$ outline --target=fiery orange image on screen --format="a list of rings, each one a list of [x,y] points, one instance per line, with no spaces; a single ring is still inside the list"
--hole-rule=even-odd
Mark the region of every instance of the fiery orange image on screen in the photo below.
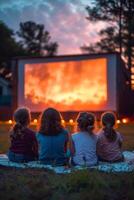
[[[105,107],[107,100],[107,61],[105,58],[101,59],[88,60],[84,61],[68,61],[51,63],[29,64],[25,64],[25,102],[28,107],[34,111],[40,111],[48,107],[54,107],[60,111],[80,111],[93,110],[91,111],[101,110]]]

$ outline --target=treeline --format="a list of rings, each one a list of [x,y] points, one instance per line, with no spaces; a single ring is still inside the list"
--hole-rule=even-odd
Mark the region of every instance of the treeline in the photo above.
[[[88,19],[90,24],[92,22],[94,23],[102,21],[107,23],[107,24],[106,28],[102,29],[98,34],[100,36],[100,40],[94,44],[93,43],[89,43],[89,45],[86,45],[80,48],[85,52],[93,53],[104,52],[113,52],[115,51],[120,52],[121,55],[124,56],[127,61],[127,63],[130,70],[131,68],[134,63],[134,1],[132,0],[94,0],[91,5],[86,7],[87,13],[87,21]]]
[[[94,43],[87,41],[88,45],[82,46],[81,49],[82,51],[90,53],[114,52],[118,52],[125,58],[130,71],[132,66],[134,66],[134,0],[94,0],[90,5],[86,7],[87,15],[86,19],[90,22],[96,23],[102,21],[107,23],[106,28],[102,29],[98,34],[100,39],[98,42]],[[9,61],[10,63],[11,57],[18,56],[49,56],[56,55],[58,48],[57,42],[52,42],[51,39],[50,33],[45,29],[44,25],[40,24],[31,21],[27,21],[29,22],[20,23],[19,30],[15,33],[10,29],[2,22],[0,22],[0,70],[4,66],[10,66]]]
[[[5,24],[1,21],[0,22],[0,75],[10,79],[11,77],[10,69],[11,65],[11,58],[17,56],[51,56],[56,55],[58,49],[58,45],[57,42],[52,42],[50,34],[45,28],[44,25],[35,23],[36,22],[29,21],[22,23],[20,23],[19,29],[16,33],[12,30]]]

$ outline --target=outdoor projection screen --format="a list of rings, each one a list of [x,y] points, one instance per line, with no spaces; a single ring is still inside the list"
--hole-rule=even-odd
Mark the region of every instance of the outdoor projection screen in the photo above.
[[[39,61],[35,63],[34,61],[28,62],[24,61],[20,62],[19,68],[19,72],[18,97],[18,106],[26,106],[30,108],[32,112],[39,112],[49,107],[53,107],[57,109],[62,112],[71,111],[101,111],[110,109],[115,110],[115,101],[113,92],[112,90],[113,97],[109,91],[112,87],[114,91],[114,85],[109,85],[108,74],[108,60],[105,58],[96,58],[98,59],[76,60],[69,61],[43,62]]]

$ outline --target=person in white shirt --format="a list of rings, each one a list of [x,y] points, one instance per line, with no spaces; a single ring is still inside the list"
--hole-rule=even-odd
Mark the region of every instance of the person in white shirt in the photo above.
[[[96,153],[96,148],[97,138],[93,131],[94,130],[95,118],[94,114],[86,112],[80,112],[77,118],[77,126],[78,132],[72,134],[72,143],[71,148],[72,158],[72,162],[74,165],[87,166],[92,166],[96,165],[98,161]]]

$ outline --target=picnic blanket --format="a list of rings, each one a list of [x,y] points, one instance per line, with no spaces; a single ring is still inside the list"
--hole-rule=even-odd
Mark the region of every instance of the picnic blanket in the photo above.
[[[124,162],[113,163],[101,162],[96,166],[90,167],[86,167],[77,166],[69,168],[67,168],[63,166],[54,166],[41,164],[39,161],[34,161],[26,163],[17,163],[9,161],[7,155],[5,154],[0,154],[0,165],[3,166],[9,167],[22,168],[33,168],[44,169],[48,169],[52,170],[56,173],[58,174],[62,174],[71,173],[71,172],[76,170],[91,169],[95,169],[101,171],[110,173],[115,172],[130,172],[134,171],[134,152],[132,151],[124,151],[123,154],[125,158]]]

